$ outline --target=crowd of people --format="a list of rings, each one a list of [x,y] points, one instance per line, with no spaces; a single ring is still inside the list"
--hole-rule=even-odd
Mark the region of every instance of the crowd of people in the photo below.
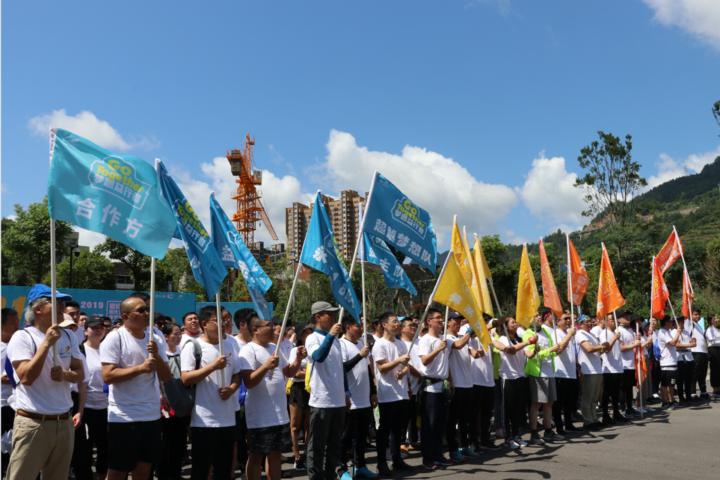
[[[338,318],[338,308],[322,300],[312,304],[308,325],[296,322],[283,333],[278,322],[262,319],[250,308],[231,313],[212,306],[185,314],[179,322],[158,312],[150,329],[149,297],[134,293],[121,303],[119,319],[85,315],[71,297],[57,291],[56,319],[52,319],[51,290],[38,284],[28,293],[22,330],[17,311],[2,309],[2,392],[3,472],[7,479],[110,479],[179,478],[188,464],[192,479],[230,479],[238,469],[249,480],[282,478],[282,453],[292,452],[294,473],[316,480],[387,477],[420,469],[431,471],[483,456],[483,452],[562,442],[569,435],[635,419],[652,405],[666,410],[720,396],[720,320],[716,314],[707,322],[696,309],[690,318],[646,320],[628,311],[601,318],[558,316],[543,309],[525,329],[512,316],[489,320],[490,342],[482,342],[460,314],[430,307],[424,320],[387,311],[368,324],[368,333],[351,317]],[[412,449],[421,452],[422,466],[412,468],[405,460]],[[375,466],[366,461],[368,447],[375,443]],[[706,387],[709,365],[711,390]]]

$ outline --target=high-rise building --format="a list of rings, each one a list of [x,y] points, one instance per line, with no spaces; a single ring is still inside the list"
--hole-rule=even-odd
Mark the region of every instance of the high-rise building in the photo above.
[[[343,190],[337,199],[323,195],[323,199],[331,222],[338,248],[345,261],[350,261],[356,245],[360,219],[358,212],[358,206],[365,203],[365,199],[353,190]],[[286,208],[286,229],[288,258],[294,262],[298,260],[302,246],[310,221],[313,205],[308,206],[296,201],[291,207]]]

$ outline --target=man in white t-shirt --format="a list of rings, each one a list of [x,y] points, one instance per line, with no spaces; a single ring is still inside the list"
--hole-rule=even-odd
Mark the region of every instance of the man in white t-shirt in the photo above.
[[[250,331],[249,326],[258,314],[251,308],[245,308],[234,311],[233,320],[238,332],[232,338],[236,343],[238,354],[246,344],[252,341],[252,334]],[[246,465],[248,456],[247,449],[247,424],[245,418],[245,407],[238,402],[239,407],[236,411],[236,420],[235,457],[237,465]],[[242,384],[238,395],[246,395],[246,387]]]
[[[222,334],[218,324],[216,307],[211,305],[201,308],[198,317],[203,333],[195,340],[200,346],[200,359],[196,358],[193,342],[189,341],[182,345],[180,356],[181,366],[181,378],[184,385],[195,387],[195,401],[190,422],[192,442],[192,478],[207,479],[211,468],[215,479],[232,479],[231,467],[235,432],[235,396],[240,384],[240,363],[238,357],[234,355],[235,349],[234,342],[231,337]],[[222,344],[222,356],[219,352]]]
[[[67,479],[72,455],[74,434],[71,413],[71,384],[83,381],[82,357],[75,336],[61,329],[57,324],[63,321],[64,300],[71,297],[56,291],[57,305],[55,323],[52,318],[51,291],[46,285],[37,284],[28,292],[25,315],[26,329],[14,333],[7,346],[7,355],[15,372],[16,387],[14,408],[16,412],[13,430],[13,449],[9,460],[7,479],[12,480],[35,479],[41,472],[43,479]]]
[[[558,434],[563,434],[567,431],[576,431],[581,430],[573,426],[573,416],[576,411],[579,388],[577,377],[577,345],[575,341],[576,330],[571,327],[571,315],[566,310],[557,320],[556,327],[554,332],[560,345],[565,344],[565,348],[558,352],[555,361],[555,378],[557,394],[557,400],[553,404],[553,417]]]
[[[692,329],[692,336],[696,341],[696,346],[691,349],[694,362],[694,375],[691,393],[695,399],[696,389],[696,383],[700,390],[699,398],[707,399],[709,396],[707,392],[707,384],[706,379],[708,370],[709,354],[708,345],[705,336],[705,329],[701,321],[701,312],[698,308],[693,308],[691,319],[686,321],[688,329]]]
[[[660,322],[661,327],[657,334],[657,341],[661,356],[660,361],[661,375],[660,379],[661,389],[662,404],[661,408],[673,409],[675,404],[674,399],[674,387],[677,382],[678,354],[678,348],[687,349],[695,346],[694,339],[690,339],[690,343],[683,343],[681,336],[682,330],[677,328],[672,329],[674,322],[667,314]]]
[[[606,349],[602,355],[603,389],[601,404],[603,417],[602,423],[605,425],[610,425],[614,423],[621,423],[627,420],[620,412],[620,390],[623,372],[623,368],[620,345],[620,333],[617,329],[616,322],[612,314],[607,316],[606,323],[606,328],[601,331],[599,335],[599,339],[606,344]],[[613,415],[610,419],[608,402],[612,404]]]
[[[17,312],[12,308],[7,307],[2,309],[2,332],[1,330],[2,339],[0,343],[0,363],[2,382],[2,392],[0,396],[0,404],[2,412],[1,424],[2,434],[12,429],[15,416],[15,411],[10,405],[9,400],[13,393],[14,389],[14,379],[11,380],[7,372],[10,368],[6,368],[7,354],[7,346],[13,334],[18,330],[19,324],[19,318]],[[2,453],[2,475],[4,476],[9,459],[9,453]]]
[[[407,432],[404,437],[406,444],[400,447],[403,452],[408,452],[411,447],[416,447],[419,440],[418,426],[419,404],[418,394],[421,387],[422,377],[420,371],[420,362],[417,353],[417,345],[420,339],[415,339],[415,335],[418,327],[417,322],[417,318],[411,317],[405,317],[401,322],[401,339],[405,345],[406,349],[411,352],[409,365],[408,382],[409,390],[408,419]]]
[[[122,302],[120,307],[122,326],[108,334],[100,347],[100,359],[103,366],[103,380],[109,385],[108,414],[108,480],[123,480],[130,471],[134,478],[148,478],[153,464],[159,462],[162,451],[160,413],[160,392],[159,381],[165,382],[171,378],[166,351],[166,343],[157,334],[149,332],[149,309],[143,298],[132,296]]]
[[[248,432],[248,458],[246,472],[248,480],[260,480],[264,458],[267,459],[266,478],[270,480],[281,479],[281,456],[283,451],[290,447],[290,433],[287,400],[285,389],[285,379],[296,374],[301,364],[302,356],[296,355],[293,364],[288,364],[286,358],[275,348],[273,323],[254,316],[250,326],[253,336],[252,341],[245,345],[240,352],[240,373],[248,390],[245,402],[245,409]]]
[[[633,329],[632,319],[634,315],[628,311],[622,311],[617,316],[619,325],[616,330],[621,335],[619,340],[621,359],[623,370],[623,375],[621,383],[622,399],[622,403],[624,404],[625,416],[630,417],[637,415],[638,413],[633,406],[633,395],[635,384],[636,373],[635,368],[635,355],[636,349],[641,347],[641,339]]]
[[[492,355],[492,345],[484,346],[477,337],[473,336],[469,344],[471,378],[473,383],[472,409],[474,413],[471,427],[471,439],[476,450],[493,450],[497,448],[491,438],[491,420],[493,415],[495,383]],[[469,325],[465,325],[459,332],[463,335],[472,329]]]
[[[202,333],[202,329],[199,320],[198,314],[193,311],[184,314],[182,318],[183,326],[183,333],[181,338],[180,345],[181,346],[185,345],[190,338],[198,338]]]
[[[594,430],[601,427],[596,411],[596,407],[602,394],[603,385],[602,364],[601,354],[605,351],[607,344],[603,344],[591,331],[590,318],[583,314],[577,320],[578,330],[575,337],[578,355],[578,361],[582,375],[582,386],[581,409],[584,427],[589,430]]]
[[[463,335],[459,333],[464,316],[454,311],[449,318],[446,338],[454,343],[449,355],[449,374],[453,387],[453,394],[449,404],[447,427],[447,440],[450,457],[454,462],[461,462],[465,456],[471,457],[475,455],[471,448],[470,434],[472,430],[473,414],[472,402],[473,396],[473,383],[471,373],[471,361],[469,349],[469,343],[473,334],[472,330],[466,330]]]
[[[377,402],[375,386],[370,376],[368,357],[370,353],[369,348],[361,337],[362,331],[355,319],[348,315],[344,318],[342,323],[345,333],[340,342],[345,377],[351,397],[350,409],[347,414],[346,425],[343,436],[343,457],[342,462],[344,469],[348,459],[344,454],[351,453],[354,471],[353,478],[376,478],[377,474],[367,469],[365,457],[369,425],[372,420],[372,408]]]
[[[310,480],[322,480],[334,478],[340,463],[341,440],[344,427],[346,409],[350,402],[343,368],[342,353],[339,340],[343,328],[337,321],[338,308],[325,301],[319,301],[312,304],[311,309],[312,320],[316,327],[315,331],[306,338],[305,346],[310,362],[310,413],[307,458],[308,475]]]
[[[405,428],[407,424],[407,413],[409,401],[407,376],[409,372],[408,364],[410,359],[405,344],[395,337],[400,333],[400,323],[396,314],[389,312],[385,312],[379,318],[384,335],[374,343],[372,354],[374,363],[378,394],[378,403],[380,414],[380,423],[377,433],[377,439],[378,473],[384,477],[392,476],[393,472],[407,471],[409,467],[401,458],[400,446],[404,436]],[[390,448],[393,470],[388,469],[386,453],[388,445]]]

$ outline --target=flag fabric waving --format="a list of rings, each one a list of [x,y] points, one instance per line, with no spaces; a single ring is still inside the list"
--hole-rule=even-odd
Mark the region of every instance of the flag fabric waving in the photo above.
[[[527,329],[532,323],[534,317],[537,313],[540,305],[540,300],[534,275],[530,262],[526,245],[523,245],[521,257],[518,281],[516,308],[516,321]]]
[[[249,294],[255,306],[259,317],[263,320],[270,320],[272,316],[272,311],[264,295],[272,285],[272,281],[263,270],[258,262],[246,245],[239,233],[212,193],[210,199],[211,229],[213,244],[226,267],[238,269],[244,278]]]
[[[340,305],[358,321],[361,317],[361,305],[354,290],[346,268],[339,256],[331,224],[324,206],[320,192],[318,192],[315,199],[311,220],[307,232],[300,261],[309,267],[326,274],[330,279],[331,288],[334,296]]]
[[[175,216],[194,277],[204,288],[209,299],[213,300],[227,274],[227,270],[217,251],[211,241],[210,236],[190,204],[174,180],[169,174],[161,161],[156,160],[156,168],[164,197]]]
[[[556,317],[560,317],[563,313],[563,309],[559,295],[555,284],[547,257],[543,241],[539,240],[539,249],[541,272],[541,280],[543,292],[543,298],[544,306],[552,310]]]
[[[610,261],[609,256],[604,244],[602,242],[602,253],[598,288],[596,316],[599,318],[604,317],[622,307],[626,302],[619,291]]]
[[[471,292],[474,296],[475,302],[478,307],[482,307],[479,291],[479,286],[476,280],[476,276],[474,272],[474,266],[465,242],[463,240],[456,221],[454,221],[451,237],[451,252],[462,275]]]
[[[429,213],[414,203],[395,186],[380,173],[376,173],[373,183],[373,187],[367,202],[367,209],[365,213],[364,230],[374,236],[378,237],[399,250],[412,260],[430,271],[435,272],[437,264],[437,252],[436,237]]]
[[[692,286],[687,269],[685,267],[683,270],[683,278],[682,301],[682,313],[685,318],[691,318],[692,304],[694,297],[693,287]]]
[[[489,273],[490,271],[483,253],[479,238],[475,236],[475,241],[472,253],[479,284],[483,311],[486,315],[492,316],[494,315],[492,302],[488,285]]]
[[[468,323],[476,334],[483,345],[486,347],[490,344],[490,337],[480,309],[475,300],[475,296],[472,292],[454,256],[449,252],[445,268],[437,282],[437,287],[433,299],[462,314],[468,321]]]
[[[365,261],[379,266],[383,274],[387,286],[393,288],[404,289],[413,296],[417,296],[417,291],[407,274],[400,263],[384,241],[381,239],[364,232],[363,235]]]
[[[665,310],[667,302],[669,298],[669,292],[665,283],[661,272],[659,263],[654,258],[651,264],[652,271],[651,294],[651,314],[652,318],[661,319],[665,316]]]
[[[569,284],[568,301],[575,305],[581,305],[586,294],[589,283],[589,277],[585,269],[572,241],[568,238],[569,262],[570,276],[572,280],[572,285]],[[573,293],[570,295],[570,291]]]
[[[658,263],[661,273],[664,274],[682,255],[682,246],[677,232],[673,227],[673,230],[669,236],[665,243],[656,256],[654,260]]]
[[[176,224],[173,214],[163,199],[156,172],[150,164],[136,157],[112,153],[82,137],[63,129],[55,129],[51,138],[53,142],[48,188],[48,203],[50,218],[62,220],[91,231],[103,234],[144,254],[157,258],[164,258]]]

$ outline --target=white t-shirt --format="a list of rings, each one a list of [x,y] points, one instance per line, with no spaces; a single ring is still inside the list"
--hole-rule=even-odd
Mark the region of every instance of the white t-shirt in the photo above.
[[[298,347],[293,347],[290,351],[288,359],[288,364],[292,364],[296,361],[297,355]],[[307,356],[301,360],[300,366],[299,370],[306,370],[308,363]],[[293,378],[293,382],[298,383],[304,383],[304,378]]]
[[[89,373],[86,359],[83,354],[82,356],[82,351],[81,353],[82,359],[81,359],[83,371],[83,382],[81,383],[87,384],[89,379]],[[78,383],[72,383],[71,386],[71,392],[78,393]],[[70,333],[74,333],[71,330]]]
[[[41,414],[60,414],[68,412],[72,408],[71,391],[71,383],[65,381],[55,382],[50,377],[50,371],[53,365],[53,349],[51,348],[47,354],[40,374],[31,385],[23,385],[15,372],[15,378],[17,385],[14,393],[16,410],[20,409],[30,412]],[[16,331],[8,343],[7,356],[13,362],[32,359],[45,338],[45,334],[32,325],[22,330]],[[71,357],[82,361],[82,355],[79,350],[76,337],[72,332],[61,331],[59,338],[55,344],[58,354],[60,367],[67,371],[70,367]]]
[[[692,324],[692,338],[696,338],[696,346],[691,349],[691,352],[696,353],[708,353],[708,347],[704,332],[701,326],[691,320],[686,320],[686,325],[685,330],[690,330]]]
[[[709,326],[706,330],[705,334],[707,341],[709,347],[716,347],[720,346],[720,329],[713,326]]]
[[[675,346],[668,343],[675,337],[676,330],[661,329],[655,333],[657,333],[657,337],[658,347],[661,352],[660,365],[662,370],[675,370],[677,367],[677,358],[678,360],[677,350]]]
[[[370,391],[369,364],[366,356],[356,363],[351,370],[345,373],[346,378],[351,397],[351,410],[370,407]],[[357,356],[364,345],[362,338],[355,344],[346,338],[340,338],[340,344],[343,362],[346,362]]]
[[[677,348],[677,360],[680,362],[689,362],[693,361],[693,358],[691,349],[681,349]],[[692,337],[693,332],[690,330],[689,325],[685,324],[682,327],[681,337],[680,335],[679,343],[689,343]]]
[[[108,405],[108,395],[105,391],[105,384],[102,375],[102,364],[100,358],[100,349],[95,349],[85,342],[86,361],[89,374],[88,379],[88,387],[86,404],[86,408],[97,410],[107,409]]]
[[[109,385],[108,422],[113,423],[120,423],[157,420],[161,417],[160,406],[161,393],[156,372],[139,374],[129,380]],[[142,364],[148,356],[147,350],[148,338],[147,328],[142,339],[135,338],[125,327],[121,327],[109,333],[100,345],[100,361],[104,364],[114,364],[120,368],[126,368]],[[153,339],[156,343],[159,358],[167,363],[167,357],[165,343],[160,343],[158,336],[154,334]]]
[[[428,333],[421,338],[417,348],[419,357],[424,356],[437,349],[441,342],[446,341],[447,347],[434,358],[431,362],[426,365],[422,365],[422,360],[420,363],[423,369],[421,372],[426,377],[434,379],[447,379],[449,374],[449,356],[453,341],[432,336]],[[439,381],[425,387],[425,391],[431,393],[442,393],[443,389],[443,382]]]
[[[495,384],[491,348],[485,349],[482,345],[477,337],[470,339],[470,345],[473,349],[484,351],[484,355],[477,358],[470,358],[470,367],[472,382],[475,385],[486,387],[494,387]]]
[[[576,379],[577,375],[577,355],[578,348],[574,338],[568,342],[566,347],[555,359],[555,378]],[[563,341],[567,335],[567,333],[559,328],[557,328],[556,331],[558,344],[563,342]]]
[[[325,339],[326,335],[315,331],[306,338],[305,345],[307,353],[311,360],[310,386],[311,388],[309,406],[317,408],[336,408],[345,406],[345,399],[344,376],[341,347],[338,339],[334,337],[328,354],[323,362],[312,361],[312,354],[319,349]]]
[[[181,334],[181,339],[179,345],[181,348],[188,341],[191,339],[197,339],[201,337],[202,336],[202,332],[201,332],[196,336],[192,336],[186,333]]]
[[[591,332],[588,332],[584,330],[578,330],[575,337],[575,342],[577,346],[577,359],[583,375],[598,374],[602,374],[602,358],[596,353],[587,353],[582,347],[582,343],[587,342],[592,346],[600,345],[598,338]]]
[[[460,349],[451,348],[452,343],[447,347],[450,349],[449,364],[449,373],[453,386],[457,388],[472,388],[473,384],[471,372],[471,359],[469,351],[469,345],[467,344]],[[448,334],[447,338],[453,342],[463,337]]]
[[[402,340],[406,348],[406,351],[410,351],[410,361],[409,363],[418,373],[422,371],[419,358],[417,353],[418,349],[419,339],[415,339],[414,345],[411,350],[410,348],[413,342],[409,340]],[[413,375],[411,371],[407,375],[410,391],[414,396],[419,392],[421,383],[421,377],[417,375]]]
[[[621,352],[622,365],[624,370],[635,370],[635,359],[634,361],[635,353],[635,349],[629,349]],[[621,336],[618,342],[622,344],[628,344],[634,342],[636,333],[627,328],[623,326],[619,326],[618,331],[621,335]]]
[[[605,341],[605,339],[601,339],[600,337],[600,333],[605,329],[599,325],[595,325],[590,329],[590,333],[591,333],[600,340],[601,343]]]
[[[284,358],[287,363],[289,359],[290,352],[294,346],[294,344],[289,340],[285,339],[280,342],[280,355]]]
[[[13,393],[13,388],[11,384],[7,383],[3,383],[1,389],[0,402],[0,406],[8,406],[8,400]],[[0,342],[0,368],[2,368],[1,372],[2,376],[6,376],[5,365],[7,354],[7,343],[3,342]]]
[[[620,340],[617,340],[609,351],[602,354],[602,369],[603,373],[623,373],[623,367],[620,344]],[[604,328],[600,335],[601,342],[611,342],[616,333]]]
[[[523,348],[514,354],[508,354],[504,352],[501,352],[501,357],[500,374],[502,379],[510,380],[525,377],[524,369],[526,361],[526,356]],[[505,346],[510,346],[512,342],[508,341],[508,337],[503,335],[497,340]]]
[[[391,342],[383,337],[376,341],[371,352],[375,363],[375,375],[377,386],[377,391],[378,403],[388,403],[408,399],[408,381],[409,371],[402,379],[398,380],[396,376],[405,366],[399,365],[388,371],[381,373],[377,363],[379,361],[393,362],[399,357],[407,354],[407,348],[402,340],[395,339]]]
[[[241,351],[242,349],[248,342],[247,342],[237,336],[237,335],[232,337],[236,344],[238,348],[238,351]]]
[[[285,378],[282,371],[288,365],[286,358],[280,353],[278,367],[267,372],[261,381],[254,388],[248,388],[247,396],[245,402],[245,415],[248,429],[263,428],[287,424],[289,421],[285,388]],[[271,342],[265,347],[252,341],[245,345],[240,352],[240,371],[256,370],[275,353],[275,344]]]

